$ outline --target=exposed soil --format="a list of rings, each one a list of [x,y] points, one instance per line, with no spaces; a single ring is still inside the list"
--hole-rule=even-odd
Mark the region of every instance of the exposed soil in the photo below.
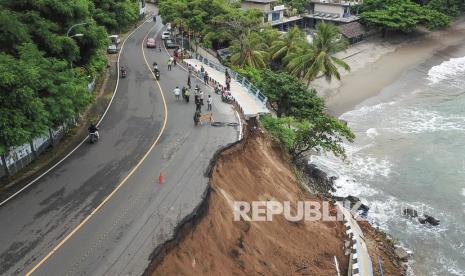
[[[309,221],[289,222],[282,215],[274,216],[272,222],[233,222],[232,201],[262,201],[271,200],[296,202],[300,200],[321,201],[321,199],[301,190],[287,157],[277,145],[262,134],[257,134],[222,153],[214,166],[211,182],[211,189],[205,205],[206,207],[201,218],[197,218],[179,231],[178,236],[170,244],[168,249],[158,254],[147,274],[158,275],[336,275],[334,256],[338,258],[341,275],[347,275],[348,257],[344,255],[343,247],[345,236],[343,225],[338,222]]]

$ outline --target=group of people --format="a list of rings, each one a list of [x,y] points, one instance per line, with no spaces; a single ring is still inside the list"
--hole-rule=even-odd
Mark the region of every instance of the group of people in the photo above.
[[[189,103],[190,99],[190,88],[184,86],[180,89],[178,85],[176,87],[173,91],[176,101],[180,100],[182,95],[182,97],[186,103]],[[194,102],[196,107],[196,111],[202,112],[201,111],[202,107],[204,104],[204,93],[200,88],[197,84],[194,90]],[[213,98],[209,95],[208,94],[207,103],[207,111],[211,111],[212,109]]]
[[[209,75],[208,73],[202,65],[200,69],[200,74],[203,79],[205,84],[208,85],[209,83]]]

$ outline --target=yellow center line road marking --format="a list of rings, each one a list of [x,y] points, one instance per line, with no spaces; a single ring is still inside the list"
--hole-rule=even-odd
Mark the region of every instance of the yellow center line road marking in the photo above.
[[[122,179],[120,183],[116,186],[112,192],[108,195],[105,198],[97,207],[64,238],[43,258],[29,271],[25,275],[29,276],[33,273],[51,257],[56,251],[60,249],[63,245],[67,241],[81,228],[94,216],[127,181],[141,165],[147,158],[150,153],[158,142],[162,135],[166,127],[168,114],[166,100],[160,84],[158,81],[156,81],[163,101],[165,115],[162,127],[156,139],[142,158],[132,169],[126,177]],[[156,80],[155,76],[151,69],[144,52],[144,43],[148,35],[156,26],[156,23],[147,33],[142,42],[141,46],[144,59],[147,66],[151,72],[152,76]],[[137,30],[145,24],[143,23],[129,34],[128,38]],[[120,52],[122,52],[126,40],[124,40]]]

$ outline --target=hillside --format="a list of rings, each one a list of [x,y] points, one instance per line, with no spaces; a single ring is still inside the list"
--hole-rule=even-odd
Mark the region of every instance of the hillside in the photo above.
[[[285,274],[314,275],[335,275],[334,255],[338,258],[342,275],[347,273],[348,257],[344,256],[343,245],[345,236],[342,224],[337,222],[289,222],[282,216],[275,216],[272,222],[233,222],[232,204],[234,200],[245,201],[270,200],[295,202],[299,200],[321,201],[320,199],[301,190],[285,156],[280,148],[268,138],[262,135],[258,135],[222,153],[213,170],[212,188],[208,201],[208,208],[202,218],[182,230],[180,236],[166,253],[159,256],[154,262],[153,275],[281,275]]]

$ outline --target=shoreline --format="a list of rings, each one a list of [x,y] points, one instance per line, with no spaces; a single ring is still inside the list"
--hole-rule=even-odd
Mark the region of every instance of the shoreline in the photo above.
[[[377,49],[369,49],[360,52],[347,58],[346,61],[354,70],[350,72],[343,72],[341,81],[334,80],[328,83],[325,79],[319,79],[313,82],[312,86],[316,88],[320,95],[326,99],[328,113],[337,117],[353,109],[364,101],[381,93],[383,89],[391,84],[400,77],[406,71],[424,62],[430,58],[436,53],[446,48],[463,44],[465,41],[465,18],[460,18],[455,24],[446,30],[435,31],[403,43],[393,43],[376,41],[374,42],[369,40],[353,47],[370,47],[378,45]]]

